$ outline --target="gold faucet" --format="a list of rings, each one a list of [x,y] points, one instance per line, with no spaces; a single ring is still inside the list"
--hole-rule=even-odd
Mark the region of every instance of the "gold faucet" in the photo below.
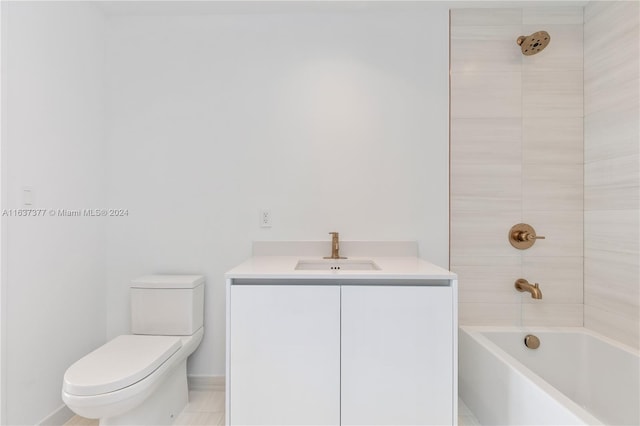
[[[529,283],[526,279],[521,278],[515,281],[515,287],[519,292],[523,292],[527,291],[527,292],[531,293],[531,297],[534,299],[542,299],[542,293],[539,287],[538,283],[533,284],[533,285]]]
[[[346,259],[346,257],[341,257],[339,254],[339,233],[337,232],[329,232],[330,235],[332,235],[332,244],[331,242],[332,251],[331,256],[327,257],[324,257],[324,259]]]

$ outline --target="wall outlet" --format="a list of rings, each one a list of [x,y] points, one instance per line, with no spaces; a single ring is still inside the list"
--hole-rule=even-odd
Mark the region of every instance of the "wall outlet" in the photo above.
[[[270,210],[268,209],[262,209],[260,212],[260,227],[266,228],[270,228],[272,225],[272,215]]]

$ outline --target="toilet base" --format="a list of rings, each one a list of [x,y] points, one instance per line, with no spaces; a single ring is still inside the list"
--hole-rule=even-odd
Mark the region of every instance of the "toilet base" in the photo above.
[[[186,368],[186,358],[170,372],[167,378],[161,382],[149,397],[144,400],[141,404],[129,411],[118,416],[103,418],[99,420],[99,426],[150,425],[171,425],[188,403],[188,390]]]

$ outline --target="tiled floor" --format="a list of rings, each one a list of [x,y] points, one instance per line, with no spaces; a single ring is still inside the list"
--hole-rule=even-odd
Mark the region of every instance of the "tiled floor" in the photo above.
[[[224,392],[218,391],[189,391],[189,403],[174,422],[175,426],[195,426],[224,425]],[[480,424],[475,417],[462,401],[459,398],[459,426],[479,426]],[[98,425],[98,420],[87,419],[77,416],[75,416],[63,426],[94,426]]]
[[[87,419],[76,415],[66,422],[63,426],[71,425],[72,426],[93,426],[98,425],[98,420],[96,419]]]
[[[458,426],[480,426],[480,424],[475,416],[464,403],[459,397],[458,400]]]
[[[194,390],[189,392],[189,403],[176,419],[173,425],[180,426],[205,426],[224,425],[224,410],[225,396],[224,392],[218,391],[196,391]],[[92,419],[86,419],[79,416],[74,416],[63,426],[98,426],[98,420]]]

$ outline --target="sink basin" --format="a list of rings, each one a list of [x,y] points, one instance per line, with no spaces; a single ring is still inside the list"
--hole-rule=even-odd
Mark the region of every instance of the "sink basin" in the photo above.
[[[380,268],[373,260],[352,259],[305,259],[303,260],[299,260],[295,267],[295,270],[308,270],[329,271],[333,270],[354,271],[363,271],[380,270]]]

